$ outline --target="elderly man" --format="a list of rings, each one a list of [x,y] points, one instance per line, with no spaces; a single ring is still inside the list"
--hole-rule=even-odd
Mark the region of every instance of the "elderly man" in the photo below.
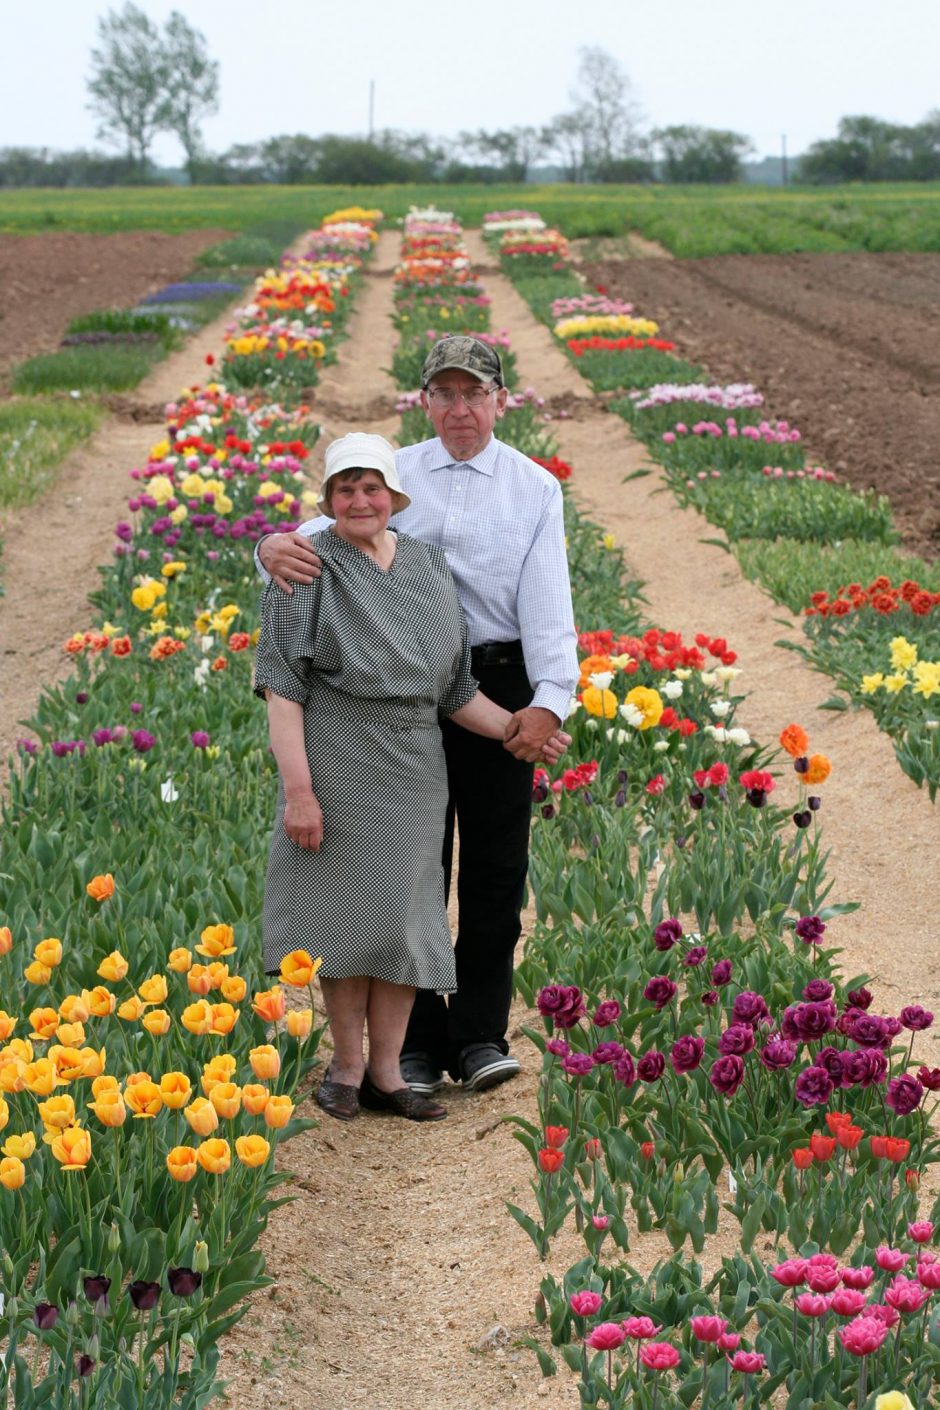
[[[471,1091],[488,1090],[521,1070],[505,1041],[512,993],[513,951],[518,939],[527,868],[533,764],[566,715],[579,672],[565,549],[561,489],[554,477],[492,434],[508,400],[500,360],[492,347],[462,335],[439,340],[428,356],[422,372],[422,404],[437,438],[398,451],[395,464],[412,505],[394,517],[391,525],[445,550],[469,627],[473,672],[485,694],[513,713],[503,742],[484,739],[443,722],[450,799],[443,862],[448,885],[452,865],[455,816],[459,832],[458,931],[455,949],[457,992],[449,1001],[427,990],[418,994],[402,1050],[401,1072],[412,1089],[428,1096],[444,1085],[444,1070]],[[267,536],[256,551],[264,572],[289,593],[292,582],[310,582],[320,565],[306,538],[329,522],[316,518],[290,534]]]

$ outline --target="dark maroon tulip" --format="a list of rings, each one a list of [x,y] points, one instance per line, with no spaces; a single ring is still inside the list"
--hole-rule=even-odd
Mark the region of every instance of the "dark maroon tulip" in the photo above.
[[[752,991],[742,991],[735,997],[732,1007],[732,1013],[733,1021],[737,1023],[747,1023],[754,1026],[763,1019],[769,1017],[768,1007],[762,995]],[[716,977],[713,970],[713,978],[716,983],[721,983]]]
[[[96,1363],[94,1359],[86,1354],[81,1354],[77,1360],[77,1370],[79,1378],[86,1378],[91,1374],[95,1367]]]
[[[59,1312],[57,1306],[46,1302],[40,1302],[35,1305],[33,1317],[36,1327],[41,1331],[51,1330],[58,1322]]]
[[[807,1002],[824,1002],[832,998],[833,992],[833,985],[823,979],[812,979],[804,988],[802,997]]]
[[[873,1048],[854,1048],[843,1053],[843,1085],[851,1085],[866,1088],[883,1083],[886,1079],[888,1067],[887,1059],[883,1051]]]
[[[544,804],[540,810],[542,818],[550,821],[555,815],[556,811],[554,805],[550,804]]]
[[[643,991],[644,998],[653,1003],[657,1010],[661,1010],[671,1001],[677,992],[677,985],[668,976],[660,975],[651,978],[648,982]]]
[[[826,1103],[834,1090],[833,1081],[826,1069],[818,1066],[811,1066],[803,1069],[797,1077],[794,1093],[796,1100],[805,1107]]]
[[[902,1009],[899,1016],[899,1020],[902,1026],[914,1032],[925,1030],[933,1024],[934,1014],[919,1005],[910,1005]]]
[[[845,1052],[830,1045],[822,1048],[815,1056],[814,1064],[824,1068],[829,1074],[835,1086],[839,1087],[846,1085],[845,1070]]]
[[[890,1043],[890,1036],[882,1018],[876,1015],[862,1011],[851,1015],[851,1020],[848,1026],[848,1035],[859,1047],[878,1048],[883,1048]]]
[[[703,1004],[710,1007],[716,1005],[719,1001],[719,995],[717,990],[712,989],[704,992],[700,997]]]
[[[686,1074],[698,1068],[701,1063],[704,1052],[704,1040],[700,1037],[686,1034],[682,1036],[674,1043],[670,1053],[670,1062],[677,1074]]]
[[[593,1021],[596,1027],[605,1027],[615,1023],[621,1014],[621,1005],[616,999],[609,999],[601,1002],[595,1011]]]
[[[809,760],[807,756],[801,756],[794,759],[793,770],[799,774],[804,774],[808,772],[809,766]]]
[[[716,1091],[727,1097],[733,1096],[743,1080],[744,1074],[744,1063],[741,1057],[734,1055],[726,1055],[718,1058],[713,1064],[709,1076],[709,1081]]]
[[[541,1015],[550,1018],[556,1028],[568,1029],[574,1027],[586,1011],[580,989],[576,986],[550,985],[542,988],[537,997],[537,1006]]]
[[[754,1030],[750,1025],[743,1023],[730,1025],[720,1036],[718,1042],[719,1052],[723,1055],[733,1055],[744,1056],[754,1048],[755,1044]]]
[[[807,944],[818,944],[826,929],[826,925],[817,914],[797,919],[795,930],[797,937]]]
[[[930,1069],[926,1067],[921,1067],[916,1074],[918,1080],[927,1090],[934,1091],[940,1090],[940,1068],[936,1068]]]
[[[810,810],[815,812],[821,808],[822,798],[817,795],[811,795],[807,797],[807,803]]]
[[[871,1005],[873,1001],[873,995],[865,986],[856,990],[848,991],[846,996],[848,1004],[852,1007],[858,1008],[862,1010],[867,1010]]]
[[[613,1074],[617,1080],[627,1087],[632,1086],[636,1079],[635,1066],[630,1052],[625,1049],[612,1067]]]
[[[607,1065],[615,1062],[622,1056],[624,1049],[620,1043],[615,1041],[600,1043],[593,1051],[591,1055],[595,1064],[600,1065]]]
[[[732,964],[731,960],[726,958],[718,961],[713,965],[711,972],[711,977],[712,983],[720,987],[729,983],[732,975]]]
[[[796,1058],[797,1049],[795,1044],[782,1038],[771,1038],[760,1053],[760,1062],[768,1071],[776,1071],[783,1070],[792,1065]]]
[[[175,1296],[182,1297],[191,1297],[202,1284],[202,1274],[189,1268],[179,1267],[177,1268],[169,1268],[167,1272],[168,1285],[171,1293]]]
[[[533,785],[532,798],[534,803],[539,804],[543,803],[547,797],[549,792],[549,786],[541,780]]]
[[[795,812],[792,816],[792,821],[798,829],[804,829],[809,827],[812,820],[812,815],[809,809]]]
[[[641,1081],[649,1083],[655,1082],[662,1077],[665,1067],[665,1058],[662,1052],[653,1049],[640,1056],[637,1063],[637,1074]]]
[[[907,1074],[890,1079],[887,1085],[886,1100],[888,1105],[900,1116],[908,1115],[918,1108],[922,1099],[924,1090],[919,1080]]]
[[[760,808],[766,805],[767,797],[767,790],[756,788],[747,790],[746,795],[747,800],[750,805],[756,808]]]
[[[107,1297],[111,1284],[111,1279],[102,1275],[88,1275],[83,1280],[83,1289],[85,1297],[91,1302],[98,1303]]]
[[[706,798],[704,792],[697,790],[692,792],[688,796],[689,806],[695,810],[700,810],[705,806]]]
[[[684,957],[683,963],[687,967],[696,967],[704,962],[707,957],[707,950],[705,946],[694,946],[688,950]]]
[[[625,806],[627,799],[627,795],[625,790],[622,788],[616,792],[614,799],[614,805],[618,808],[622,808]]]
[[[663,921],[656,926],[653,935],[654,943],[658,951],[665,952],[670,950],[683,935],[681,921],[671,918]]]
[[[128,1285],[128,1293],[135,1308],[140,1311],[150,1311],[157,1303],[160,1296],[161,1288],[159,1282],[150,1282],[142,1280],[137,1280]]]

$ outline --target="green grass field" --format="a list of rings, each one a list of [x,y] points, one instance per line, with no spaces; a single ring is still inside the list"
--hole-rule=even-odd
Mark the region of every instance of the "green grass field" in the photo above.
[[[536,209],[571,238],[619,236],[632,229],[686,258],[725,253],[786,253],[800,251],[940,251],[940,182],[778,190],[743,185],[724,188],[548,185],[331,187],[275,186],[168,188],[115,188],[104,190],[25,189],[0,192],[0,233],[13,234],[60,230],[103,232],[150,228],[172,232],[212,226],[263,238],[267,231],[316,225],[325,213],[346,205],[380,206],[390,221],[403,217],[411,204],[432,204],[454,211],[466,226],[477,225],[487,209],[520,207]]]

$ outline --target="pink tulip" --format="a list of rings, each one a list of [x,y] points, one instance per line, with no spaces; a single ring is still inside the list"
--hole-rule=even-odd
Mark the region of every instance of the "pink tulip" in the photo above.
[[[842,1269],[842,1280],[844,1285],[849,1288],[862,1290],[868,1288],[874,1280],[875,1275],[873,1267],[866,1265],[858,1267],[847,1267]]]
[[[763,1354],[744,1350],[736,1351],[735,1356],[727,1358],[732,1369],[743,1374],[754,1374],[765,1370],[766,1359]]]
[[[662,1329],[662,1325],[657,1325],[649,1316],[636,1316],[625,1319],[622,1324],[626,1337],[637,1340],[644,1340],[656,1336]]]
[[[728,1324],[726,1319],[712,1315],[701,1315],[690,1318],[690,1326],[695,1337],[700,1341],[706,1343],[716,1343],[727,1328]]]
[[[591,1331],[585,1340],[588,1346],[595,1350],[610,1352],[622,1345],[627,1337],[621,1325],[616,1323],[601,1323]]]
[[[740,1334],[726,1331],[718,1339],[717,1343],[718,1349],[725,1352],[734,1351],[739,1347],[741,1339]]]
[[[811,1291],[818,1293],[831,1293],[838,1287],[841,1280],[841,1271],[836,1267],[817,1266],[808,1268],[806,1280]]]
[[[855,1356],[867,1356],[878,1350],[888,1336],[888,1328],[875,1318],[867,1316],[860,1316],[845,1326],[837,1328],[837,1334],[846,1351]]]
[[[934,1226],[930,1221],[924,1220],[911,1222],[907,1229],[908,1235],[914,1242],[922,1244],[929,1243],[932,1239],[934,1230]]]
[[[876,1262],[881,1269],[894,1273],[899,1272],[909,1262],[909,1256],[901,1251],[881,1244],[876,1251]]]
[[[595,1215],[592,1215],[592,1224],[595,1230],[602,1231],[607,1229],[609,1224],[609,1217],[605,1215]]]
[[[812,1317],[823,1317],[829,1309],[832,1301],[830,1296],[808,1292],[797,1295],[794,1300],[798,1310],[805,1315]]]
[[[917,1267],[917,1277],[922,1286],[932,1291],[940,1288],[940,1263],[931,1263],[920,1261]]]
[[[770,1269],[770,1275],[780,1284],[785,1287],[797,1287],[806,1281],[807,1260],[800,1258],[794,1258],[785,1261]]]
[[[596,1315],[602,1304],[602,1298],[598,1292],[587,1290],[572,1294],[570,1298],[570,1305],[574,1313],[578,1316],[586,1317]]]
[[[898,1276],[884,1292],[884,1301],[900,1313],[910,1313],[918,1311],[930,1297],[930,1292],[917,1281]]]
[[[678,1365],[680,1358],[678,1351],[669,1343],[661,1342],[649,1342],[639,1348],[639,1356],[642,1363],[648,1368],[656,1371],[672,1369]]]
[[[898,1311],[889,1305],[881,1303],[870,1303],[864,1315],[878,1321],[890,1331],[900,1320],[900,1315]]]
[[[857,1316],[866,1304],[867,1299],[862,1291],[847,1287],[842,1287],[834,1293],[831,1300],[831,1309],[841,1317]]]

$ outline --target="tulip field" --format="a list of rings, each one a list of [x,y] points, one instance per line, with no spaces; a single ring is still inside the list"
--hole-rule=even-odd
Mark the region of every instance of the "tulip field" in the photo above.
[[[509,279],[573,373],[644,445],[664,492],[722,532],[751,577],[762,552],[792,544],[795,564],[777,598],[801,616],[805,634],[790,662],[830,677],[830,708],[867,707],[893,742],[900,786],[926,808],[940,786],[940,583],[892,576],[898,536],[888,501],[807,460],[798,424],[767,406],[759,387],[712,381],[642,309],[583,280],[566,237],[530,209],[488,210],[481,221],[493,275],[475,269],[456,213],[427,204],[403,217],[396,266],[383,285],[395,338],[388,405],[403,446],[428,435],[416,388],[429,345],[467,331],[499,348],[511,397],[497,433],[562,481],[581,670],[565,760],[535,773],[529,933],[517,967],[520,1022],[512,1040],[534,1082],[500,1087],[492,1139],[523,1159],[524,1181],[500,1190],[502,1257],[531,1272],[526,1305],[513,1314],[513,1394],[523,1406],[714,1410],[770,1404],[790,1410],[909,1410],[934,1404],[940,1372],[940,1143],[933,1118],[940,1091],[925,993],[888,994],[840,952],[857,903],[844,892],[826,837],[827,788],[852,762],[819,748],[812,720],[782,714],[766,739],[748,729],[747,665],[730,620],[723,636],[653,619],[619,543],[580,503],[578,461],[563,458],[559,413],[529,384],[516,329],[491,327],[491,281]],[[333,209],[248,291],[199,380],[168,405],[145,462],[128,466],[128,503],[92,602],[61,628],[66,678],[43,686],[11,767],[0,835],[0,1406],[165,1410],[219,1403],[323,1407],[360,1401],[319,1367],[326,1317],[302,1329],[318,1365],[283,1391],[227,1391],[239,1323],[288,1272],[266,1256],[288,1201],[300,1198],[292,1151],[303,1149],[307,1183],[336,1156],[335,1139],[309,1103],[324,1025],[315,954],[297,950],[274,977],[261,972],[259,916],[277,773],[250,678],[259,616],[253,545],[316,513],[311,464],[321,432],[323,370],[340,388],[384,217],[378,208]],[[440,1143],[468,1138],[453,1114],[434,1134],[382,1124],[380,1161],[364,1116],[344,1134],[343,1152],[368,1145],[370,1177],[350,1165],[352,1227],[368,1250],[368,1187],[398,1144],[410,1183]],[[342,1216],[318,1204],[306,1213],[296,1260],[342,1309],[341,1345],[360,1312],[331,1289],[319,1221]],[[501,1410],[481,1354],[465,1370],[441,1359],[428,1406],[460,1403],[461,1386]],[[816,581],[812,546],[861,542],[874,565],[866,580]]]

